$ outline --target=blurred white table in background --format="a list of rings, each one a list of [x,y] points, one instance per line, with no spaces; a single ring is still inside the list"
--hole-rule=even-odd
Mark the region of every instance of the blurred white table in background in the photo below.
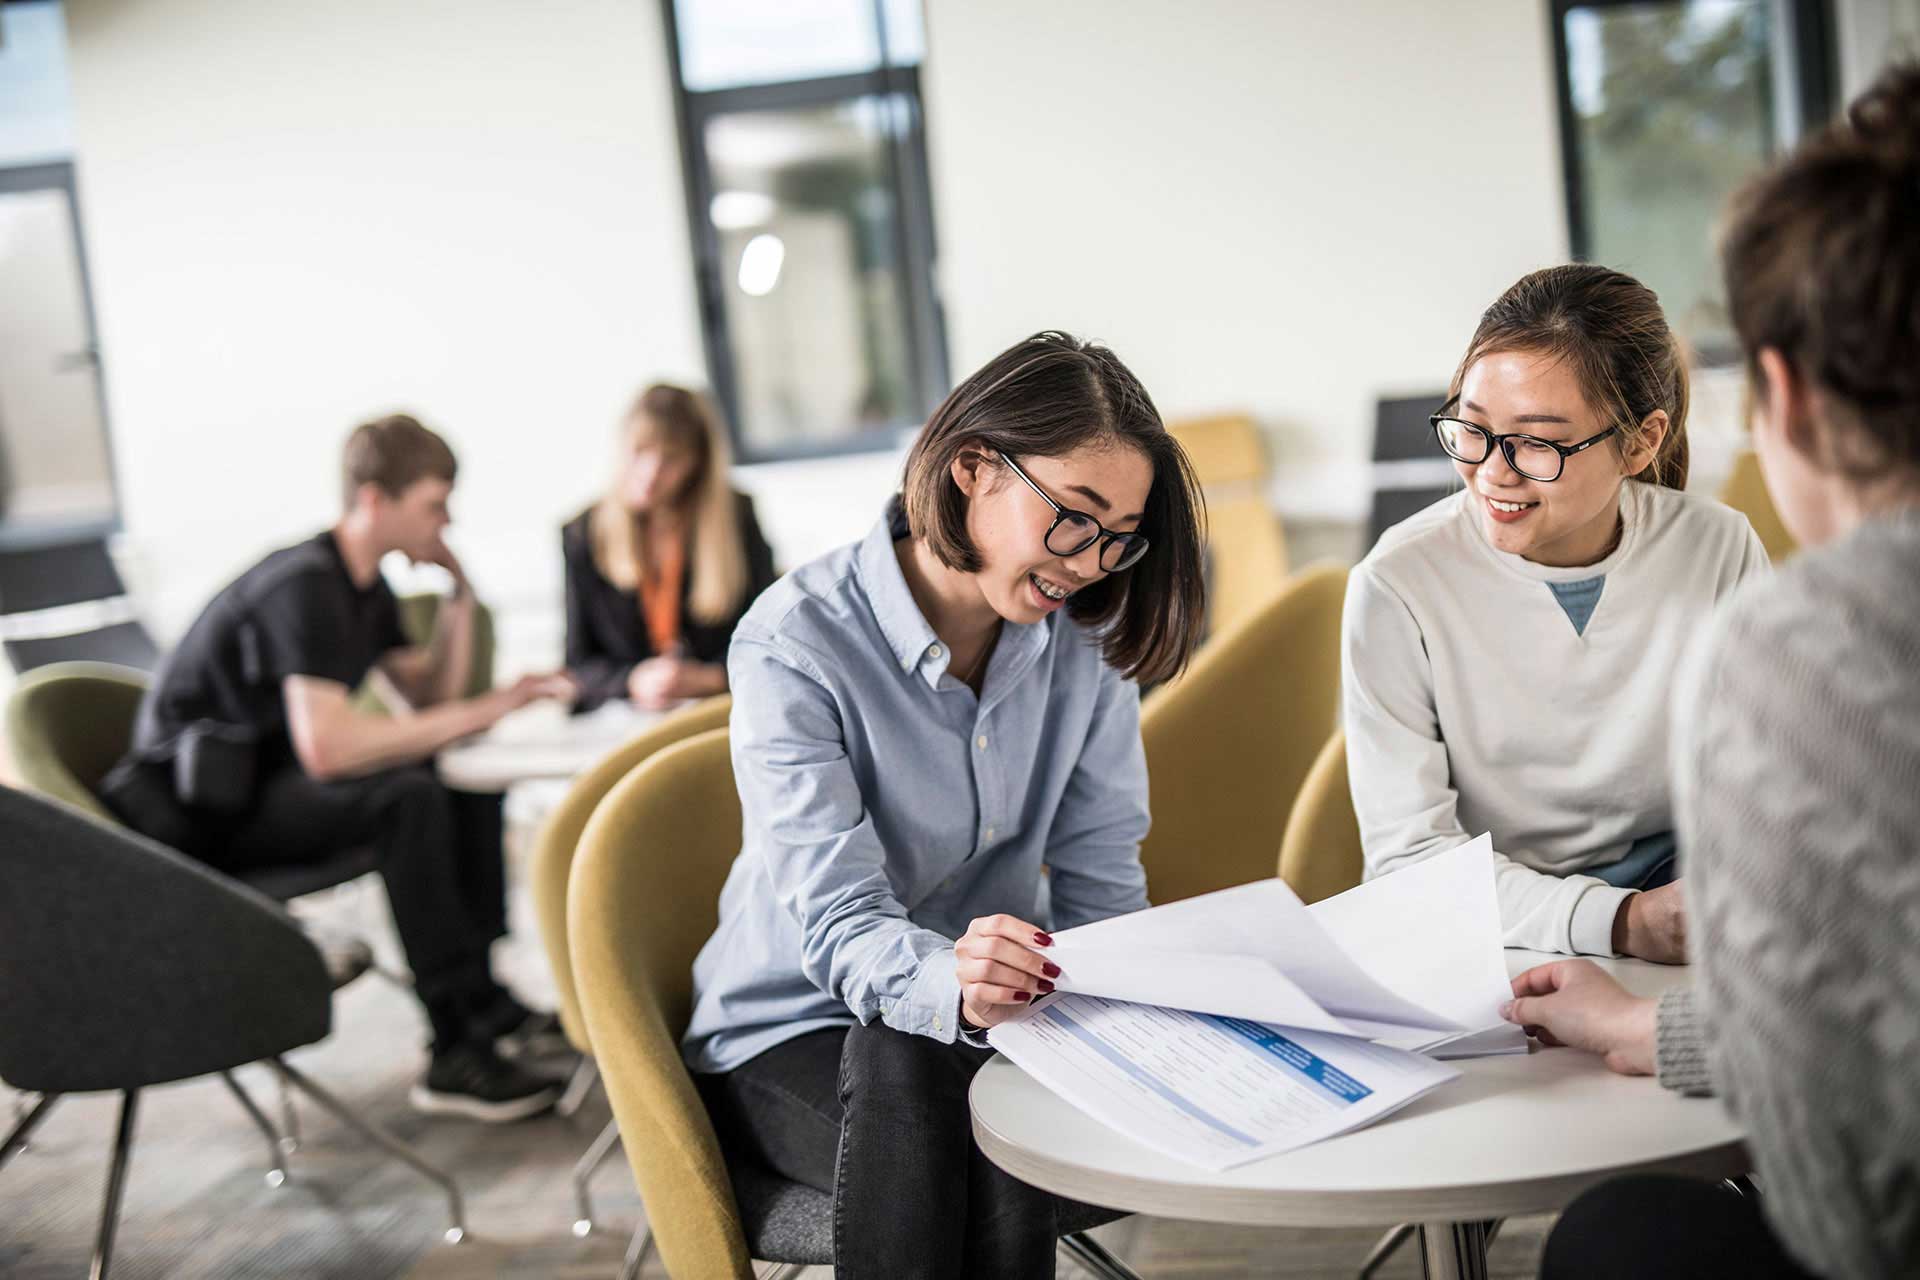
[[[616,747],[658,722],[667,712],[642,711],[627,703],[609,703],[577,717],[556,702],[542,701],[508,714],[487,731],[442,750],[436,761],[440,779],[452,789],[476,792],[504,792],[528,783],[565,783],[588,769]]]

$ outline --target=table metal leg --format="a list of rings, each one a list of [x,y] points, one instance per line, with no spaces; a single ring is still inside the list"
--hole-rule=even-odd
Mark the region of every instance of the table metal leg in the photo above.
[[[1486,1221],[1467,1222],[1433,1222],[1419,1224],[1423,1274],[1430,1280],[1486,1280],[1488,1274],[1487,1255],[1493,1223]]]

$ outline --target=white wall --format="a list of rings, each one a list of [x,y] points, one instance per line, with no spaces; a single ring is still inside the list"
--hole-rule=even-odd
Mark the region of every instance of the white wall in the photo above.
[[[266,547],[321,526],[335,513],[337,447],[350,424],[404,407],[446,431],[463,457],[455,541],[484,592],[507,613],[508,664],[558,656],[558,522],[598,489],[615,416],[645,378],[704,376],[658,6],[634,0],[573,0],[536,7],[495,1],[69,0],[78,161],[130,546],[159,629],[175,632],[219,582]],[[1274,431],[1283,503],[1297,513],[1361,511],[1374,398],[1444,381],[1481,307],[1520,273],[1566,254],[1545,10],[1536,0],[1369,4],[932,0],[927,85],[940,265],[956,377],[1022,334],[1053,324],[1107,340],[1140,372],[1167,415],[1249,408]],[[744,475],[786,564],[858,535],[897,474],[897,455],[755,469]]]
[[[1248,408],[1273,431],[1282,502],[1297,510],[1363,511],[1375,398],[1443,386],[1482,308],[1523,272],[1567,256],[1546,5],[1536,0],[1474,0],[1473,4],[1193,1],[1171,4],[1085,0],[941,0],[931,8],[926,86],[943,280],[955,371],[968,369],[1026,332],[1053,325],[1106,340],[1139,373],[1167,416]]]
[[[337,513],[339,444],[352,424],[381,411],[408,408],[448,434],[462,458],[455,538],[482,589],[511,612],[532,602],[558,609],[557,524],[601,487],[617,414],[644,378],[703,378],[680,177],[657,5],[621,0],[573,0],[555,5],[368,0],[70,0],[79,184],[92,259],[126,521],[162,630],[176,630],[222,579],[267,547],[324,525]]]

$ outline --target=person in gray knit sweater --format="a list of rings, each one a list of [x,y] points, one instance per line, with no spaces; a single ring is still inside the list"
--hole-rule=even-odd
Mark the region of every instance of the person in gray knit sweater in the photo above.
[[[1755,389],[1754,444],[1781,519],[1806,549],[1772,577],[1741,588],[1694,653],[1674,737],[1675,792],[1696,979],[1657,1002],[1631,996],[1588,960],[1543,965],[1517,978],[1508,1015],[1543,1040],[1599,1052],[1616,1072],[1654,1073],[1673,1090],[1716,1094],[1746,1131],[1761,1193],[1757,1201],[1679,1178],[1628,1178],[1587,1193],[1564,1213],[1545,1251],[1543,1276],[1791,1275],[1920,1276],[1920,62],[1892,68],[1849,112],[1735,197],[1720,247],[1730,306]]]

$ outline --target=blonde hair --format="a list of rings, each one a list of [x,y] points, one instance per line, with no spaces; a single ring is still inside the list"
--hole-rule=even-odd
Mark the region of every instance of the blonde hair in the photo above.
[[[739,609],[748,588],[748,566],[730,481],[730,451],[716,415],[704,397],[678,386],[655,384],[641,392],[623,420],[622,433],[683,454],[691,460],[692,468],[680,491],[669,498],[689,528],[688,553],[691,582],[687,608],[694,619],[707,624],[725,623]],[[620,499],[617,480],[595,507],[589,521],[593,561],[601,574],[618,588],[637,590],[645,561],[644,524]]]

